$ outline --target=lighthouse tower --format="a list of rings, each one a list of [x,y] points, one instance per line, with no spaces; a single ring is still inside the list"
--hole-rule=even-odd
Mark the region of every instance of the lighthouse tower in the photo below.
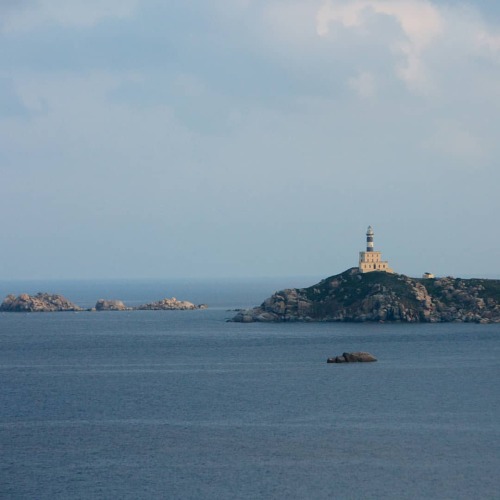
[[[367,230],[366,237],[367,244],[366,247],[366,252],[373,252],[374,250],[374,232],[371,226],[369,226]]]
[[[364,273],[375,271],[382,271],[390,273],[394,272],[389,266],[388,261],[382,261],[381,252],[374,250],[374,232],[371,226],[369,226],[366,235],[366,251],[360,252],[359,257],[359,272]]]

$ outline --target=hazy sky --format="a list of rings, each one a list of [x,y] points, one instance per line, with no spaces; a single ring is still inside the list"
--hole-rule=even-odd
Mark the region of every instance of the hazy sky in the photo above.
[[[415,276],[427,271],[453,276],[500,275],[500,1],[355,0],[0,0],[0,203],[1,213],[0,278],[156,278],[314,275],[326,277],[357,265],[358,252],[364,249],[366,227],[371,224],[375,231],[375,245],[396,271]]]

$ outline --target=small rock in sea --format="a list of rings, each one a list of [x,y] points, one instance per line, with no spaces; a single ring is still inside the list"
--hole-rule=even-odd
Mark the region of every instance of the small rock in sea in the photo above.
[[[373,362],[377,361],[377,358],[371,354],[367,352],[353,352],[349,353],[345,352],[342,355],[327,359],[327,363],[339,363],[362,362]]]
[[[159,301],[138,306],[136,309],[141,310],[186,310],[205,309],[209,306],[202,304],[198,306],[190,302],[186,301],[182,301],[174,297],[170,298],[166,298]]]
[[[124,311],[128,309],[123,302],[119,300],[109,300],[99,299],[95,306],[95,311]]]

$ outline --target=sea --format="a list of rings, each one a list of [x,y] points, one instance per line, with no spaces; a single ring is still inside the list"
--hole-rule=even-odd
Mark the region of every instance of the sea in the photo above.
[[[92,307],[99,298],[123,300],[129,306],[173,296],[210,306],[207,310],[52,313],[0,313],[0,499],[465,499],[500,499],[500,324],[391,324],[317,323],[243,324],[228,322],[238,308],[255,306],[280,287],[312,285],[315,281],[282,279],[217,281],[1,282],[1,294],[44,291],[62,294],[82,307]],[[369,351],[379,359],[376,363],[326,364],[327,358],[347,351]]]

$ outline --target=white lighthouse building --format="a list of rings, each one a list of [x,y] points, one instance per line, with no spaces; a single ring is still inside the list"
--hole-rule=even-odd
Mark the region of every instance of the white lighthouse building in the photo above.
[[[364,273],[375,271],[382,271],[390,273],[394,272],[389,266],[388,261],[382,261],[381,252],[377,251],[374,251],[374,232],[371,226],[369,226],[366,235],[366,250],[359,253],[359,272]]]

